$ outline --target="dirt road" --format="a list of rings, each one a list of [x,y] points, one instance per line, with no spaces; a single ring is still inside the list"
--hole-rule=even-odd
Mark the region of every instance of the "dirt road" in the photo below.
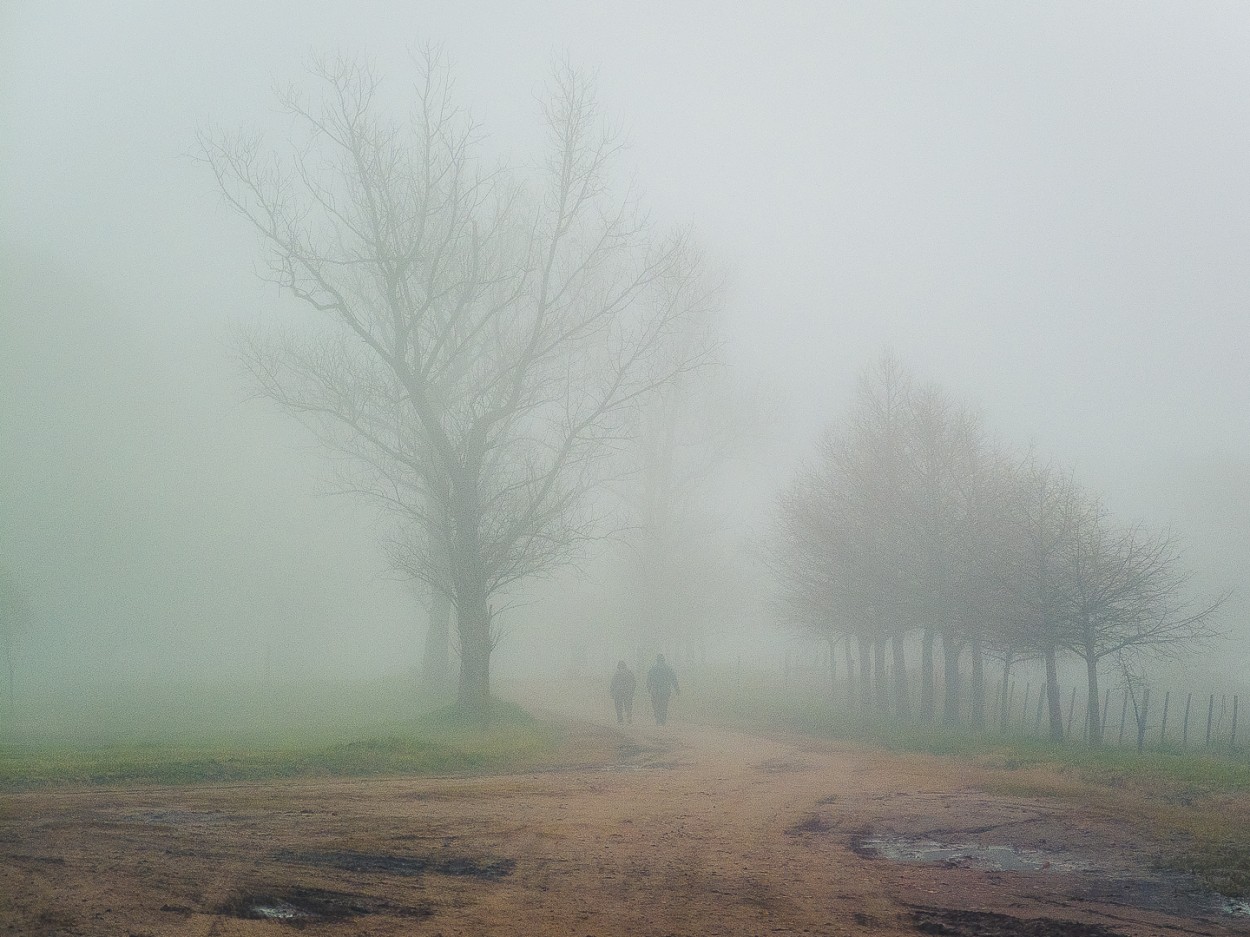
[[[227,786],[35,792],[4,796],[0,824],[0,932],[55,935],[281,935],[294,929],[336,935],[442,934],[673,935],[751,934],[1212,935],[1250,932],[1250,919],[1229,914],[1210,900],[1143,873],[1153,853],[1112,823],[1083,815],[1074,807],[973,793],[971,771],[933,759],[868,752],[841,745],[765,738],[694,725],[626,728],[582,723],[578,728],[588,752],[615,752],[610,763],[529,774],[478,778],[315,780]],[[893,857],[940,859],[926,862],[894,861]]]

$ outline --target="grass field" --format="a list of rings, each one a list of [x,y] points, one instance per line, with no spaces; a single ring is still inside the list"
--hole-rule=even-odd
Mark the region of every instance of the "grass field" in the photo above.
[[[366,684],[302,685],[262,691],[253,686],[200,688],[139,686],[84,690],[76,700],[59,699],[0,741],[0,788],[17,789],[59,784],[177,784],[305,777],[477,773],[522,768],[556,756],[562,733],[509,704],[497,703],[488,730],[465,722],[443,700],[418,698],[400,681],[378,681]]]

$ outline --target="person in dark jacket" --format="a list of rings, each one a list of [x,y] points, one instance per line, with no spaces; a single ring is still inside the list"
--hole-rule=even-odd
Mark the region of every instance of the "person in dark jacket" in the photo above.
[[[610,683],[610,693],[615,704],[616,714],[618,724],[625,722],[632,724],[632,711],[636,685],[636,679],[634,674],[628,667],[624,661],[620,661]]]
[[[665,661],[664,656],[659,654],[655,663],[648,671],[647,684],[657,725],[666,725],[670,696],[674,693],[681,694],[675,672]]]

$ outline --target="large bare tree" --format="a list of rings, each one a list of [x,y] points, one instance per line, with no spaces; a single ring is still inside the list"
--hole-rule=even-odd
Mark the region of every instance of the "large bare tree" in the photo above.
[[[321,92],[310,99],[291,91],[279,98],[295,129],[280,151],[269,153],[257,137],[205,133],[200,148],[228,204],[253,225],[265,248],[270,279],[336,328],[249,358],[263,391],[315,422],[338,449],[352,455],[352,486],[393,509],[396,543],[407,544],[406,565],[454,602],[461,654],[459,703],[478,715],[488,712],[493,602],[521,581],[571,560],[598,528],[586,493],[598,482],[604,455],[622,438],[630,412],[645,396],[701,362],[702,346],[685,335],[710,300],[697,255],[684,233],[655,236],[630,192],[615,190],[609,169],[620,144],[603,127],[588,81],[567,65],[557,67],[542,112],[549,143],[544,165],[525,177],[482,161],[478,129],[454,101],[451,72],[435,50],[420,56],[408,119],[398,122],[384,115],[382,82],[370,67],[352,59],[321,60],[313,69]]]

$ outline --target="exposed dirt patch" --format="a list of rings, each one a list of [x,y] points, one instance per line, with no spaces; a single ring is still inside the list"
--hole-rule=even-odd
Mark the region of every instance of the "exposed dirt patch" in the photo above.
[[[757,766],[758,770],[771,774],[784,774],[809,771],[813,769],[813,765],[801,760],[785,758],[772,758],[761,763]]]
[[[500,879],[512,873],[516,863],[511,858],[436,854],[421,856],[406,856],[352,852],[302,853],[282,851],[275,856],[282,861],[327,867],[354,872],[409,876],[430,873],[434,874],[492,880]]]
[[[681,935],[987,935],[991,937],[1133,937],[1250,934],[1250,920],[1209,894],[1190,891],[1153,871],[1166,844],[1143,840],[1126,824],[1072,804],[979,794],[976,770],[938,759],[865,751],[852,746],[764,738],[693,725],[618,728],[607,711],[602,724],[580,723],[589,755],[567,768],[496,777],[317,779],[157,788],[30,791],[6,796],[0,816],[0,934],[193,937],[263,937],[293,927],[345,937],[428,934]],[[958,847],[965,855],[933,862],[881,857],[882,842]],[[1060,865],[1008,868],[978,858],[1071,855],[1082,863],[1078,872]]]

